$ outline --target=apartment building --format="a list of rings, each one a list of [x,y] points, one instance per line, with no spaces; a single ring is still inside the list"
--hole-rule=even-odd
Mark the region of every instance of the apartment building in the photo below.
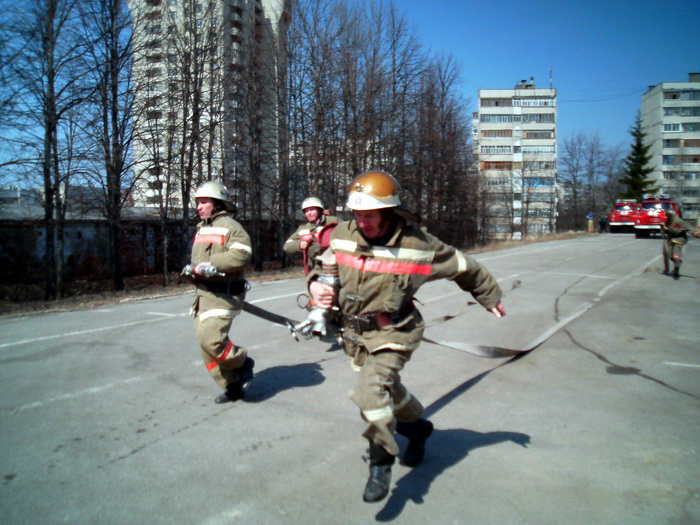
[[[697,219],[700,214],[700,73],[690,73],[688,82],[665,82],[650,87],[648,91],[642,95],[641,104],[642,129],[645,134],[645,144],[650,145],[651,165],[654,170],[650,177],[656,180],[660,192],[670,195],[680,206],[681,211],[685,219]]]
[[[528,235],[553,232],[555,228],[557,201],[556,180],[557,168],[556,127],[557,119],[556,88],[537,88],[532,77],[529,81],[523,80],[512,89],[480,89],[478,98],[479,110],[474,114],[473,127],[473,142],[480,175],[485,188],[486,203],[484,208],[487,227],[493,237],[518,239]]]
[[[133,79],[135,96],[134,115],[135,137],[134,141],[135,185],[132,194],[136,205],[156,207],[166,204],[175,208],[182,206],[183,185],[188,181],[195,187],[199,181],[215,180],[224,182],[230,188],[242,188],[241,180],[247,177],[276,177],[279,138],[278,89],[283,88],[280,71],[284,66],[283,40],[289,23],[289,0],[128,0],[132,18],[134,41]]]

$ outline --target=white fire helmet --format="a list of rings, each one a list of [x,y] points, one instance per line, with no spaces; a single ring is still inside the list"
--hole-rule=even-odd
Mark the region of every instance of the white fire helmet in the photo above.
[[[318,207],[318,208],[323,209],[324,207],[322,202],[319,198],[315,197],[307,197],[302,203],[301,207],[302,211],[306,210],[307,208]]]
[[[231,199],[229,192],[225,186],[218,182],[205,182],[196,190],[195,199],[202,197],[216,199],[223,202],[227,212],[234,212],[236,208]]]
[[[391,174],[381,171],[368,171],[356,177],[351,183],[348,189],[349,194],[348,196],[347,207],[353,210],[362,211],[397,207],[401,205],[399,194],[401,187],[398,181]]]

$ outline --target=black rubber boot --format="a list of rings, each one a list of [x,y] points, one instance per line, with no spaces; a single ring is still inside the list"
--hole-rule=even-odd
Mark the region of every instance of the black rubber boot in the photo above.
[[[673,272],[672,276],[674,280],[678,280],[680,276],[679,272],[679,268],[677,267],[676,267]]]
[[[236,401],[243,398],[245,392],[253,381],[254,375],[253,371],[254,365],[254,360],[247,356],[243,365],[238,369],[239,379],[236,383],[230,385],[224,393],[215,398],[215,404],[221,404]]]
[[[391,481],[391,468],[395,461],[395,457],[387,452],[383,447],[370,442],[370,464],[369,469],[370,473],[363,495],[364,502],[376,502],[385,498],[388,494]]]
[[[253,359],[247,356],[241,368],[238,370],[239,374],[239,380],[238,382],[241,392],[245,392],[251,384],[254,377],[253,369],[255,363]]]
[[[434,425],[428,420],[420,419],[412,423],[398,422],[396,430],[400,434],[408,438],[409,442],[403,458],[404,465],[414,467],[418,465],[423,459],[425,452],[425,443],[433,431]]]
[[[222,394],[215,398],[214,402],[217,404],[222,404],[239,400],[243,397],[243,393],[237,386],[228,389]]]

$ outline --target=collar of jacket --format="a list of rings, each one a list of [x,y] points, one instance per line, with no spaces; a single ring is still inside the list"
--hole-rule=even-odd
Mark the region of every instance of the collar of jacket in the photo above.
[[[230,213],[225,210],[222,210],[211,215],[205,219],[200,222],[200,225],[207,225],[211,224],[214,220],[222,216],[228,215]]]
[[[350,224],[350,230],[352,234],[357,240],[358,251],[363,252],[369,252],[372,246],[379,246],[376,244],[372,244],[371,240],[367,239],[362,233],[357,224],[357,221],[353,219]],[[398,242],[406,226],[406,221],[402,218],[400,216],[393,226],[393,232],[389,236],[387,241],[380,246],[395,246]]]

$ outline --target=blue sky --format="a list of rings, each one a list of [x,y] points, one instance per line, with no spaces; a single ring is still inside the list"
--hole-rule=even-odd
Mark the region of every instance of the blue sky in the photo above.
[[[537,87],[549,87],[551,67],[553,87],[557,89],[559,142],[580,132],[589,135],[598,132],[604,144],[629,146],[632,140],[629,131],[641,102],[641,96],[650,86],[663,82],[687,82],[689,72],[700,72],[700,1],[674,0],[603,1],[599,0],[522,1],[428,0],[395,0],[396,7],[407,20],[424,46],[435,54],[452,54],[462,71],[462,94],[471,100],[469,109],[475,111],[479,89],[511,89],[519,80],[533,78]]]

